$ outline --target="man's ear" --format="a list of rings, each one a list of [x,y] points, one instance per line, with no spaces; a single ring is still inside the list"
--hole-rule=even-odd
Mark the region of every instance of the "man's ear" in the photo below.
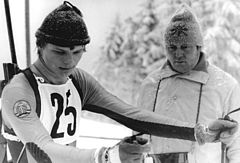
[[[37,53],[39,57],[43,57],[42,56],[41,48],[39,46],[37,49]]]

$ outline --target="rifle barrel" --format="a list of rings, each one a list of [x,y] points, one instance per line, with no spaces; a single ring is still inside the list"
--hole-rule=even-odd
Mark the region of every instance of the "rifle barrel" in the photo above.
[[[5,9],[6,17],[7,27],[8,31],[9,41],[11,53],[12,63],[18,64],[17,63],[17,61],[16,54],[14,41],[13,34],[11,19],[10,11],[9,6],[9,2],[8,0],[4,0]]]

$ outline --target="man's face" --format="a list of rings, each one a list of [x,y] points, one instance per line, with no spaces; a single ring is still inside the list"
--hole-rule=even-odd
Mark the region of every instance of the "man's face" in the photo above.
[[[167,45],[166,44],[167,57],[173,69],[178,72],[183,73],[189,72],[191,70],[195,67],[199,60],[200,54],[200,48],[196,48],[198,47],[195,45],[183,43],[175,43]]]
[[[41,49],[41,55],[48,68],[58,76],[61,77],[67,77],[71,74],[73,70],[77,65],[82,56],[85,51],[85,47],[84,45],[80,45],[71,47],[63,47],[48,43],[47,45],[42,48]]]

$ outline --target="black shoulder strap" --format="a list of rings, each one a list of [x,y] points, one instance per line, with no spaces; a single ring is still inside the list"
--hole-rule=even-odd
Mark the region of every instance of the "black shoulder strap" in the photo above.
[[[41,111],[41,101],[39,92],[38,87],[37,81],[36,80],[30,68],[26,68],[28,69],[23,70],[23,72],[32,88],[33,89],[36,101],[36,112],[38,116],[39,117],[40,117]]]
[[[83,103],[83,93],[81,88],[77,80],[74,76],[74,74],[73,76],[72,74],[68,77],[71,78],[74,85],[78,92],[81,99],[82,105],[85,105]],[[84,106],[82,106],[82,107],[83,107]]]

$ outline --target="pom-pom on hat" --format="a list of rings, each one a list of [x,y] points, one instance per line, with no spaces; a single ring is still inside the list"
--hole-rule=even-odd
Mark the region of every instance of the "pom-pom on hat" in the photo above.
[[[47,15],[39,29],[37,31],[35,35],[37,39],[38,42],[38,40],[42,40],[47,43],[51,43],[55,45],[67,47],[69,46],[80,45],[85,45],[89,43],[90,41],[90,37],[89,37],[86,25],[82,17],[82,15],[81,11],[70,3],[66,1],[64,1],[64,3]]]
[[[180,9],[176,11],[176,12],[171,19],[170,22],[167,27],[165,32],[164,37],[165,42],[167,45],[180,42],[188,44],[193,44],[199,46],[203,46],[203,40],[201,31],[200,26],[198,22],[196,17],[191,10],[191,8],[185,4],[183,4],[180,8]]]

